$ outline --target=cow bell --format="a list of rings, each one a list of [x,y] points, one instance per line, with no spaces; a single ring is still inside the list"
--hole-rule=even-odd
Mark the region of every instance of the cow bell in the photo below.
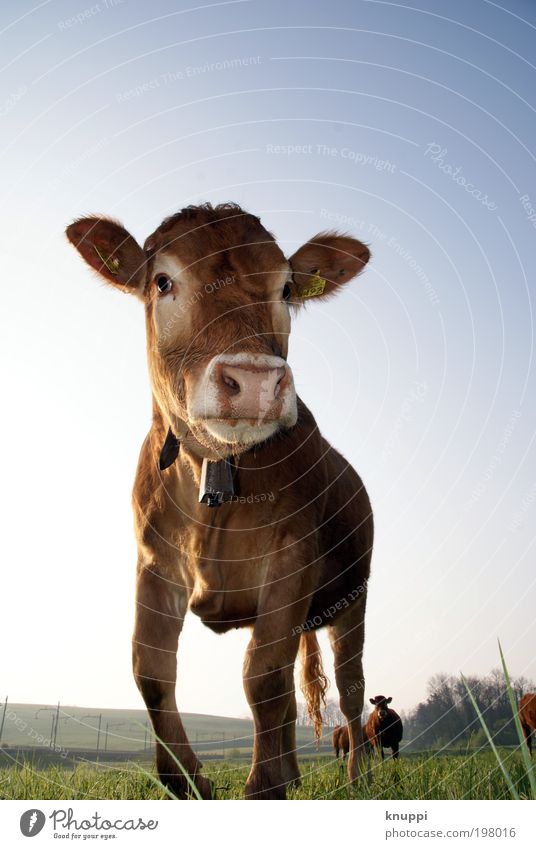
[[[231,500],[234,493],[234,489],[232,469],[231,463],[226,459],[214,462],[204,458],[202,465],[199,493],[199,502],[207,504],[210,507],[216,507]]]

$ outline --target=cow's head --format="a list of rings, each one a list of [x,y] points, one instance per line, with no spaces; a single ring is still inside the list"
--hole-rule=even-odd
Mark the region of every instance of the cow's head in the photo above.
[[[287,362],[290,310],[313,300],[329,297],[364,268],[370,257],[368,247],[354,239],[328,232],[314,237],[288,259],[257,218],[232,204],[188,208],[165,220],[141,247],[119,223],[108,218],[92,217],[79,219],[69,226],[66,234],[88,264],[110,284],[141,299],[145,303],[149,368],[154,396],[167,424],[179,439],[189,432],[212,457],[220,458],[239,453],[296,424],[297,404],[292,374]]]
[[[382,695],[378,695],[373,698],[370,698],[370,703],[375,706],[375,709],[380,719],[384,719],[388,717],[388,706],[392,701],[392,697],[386,697]]]

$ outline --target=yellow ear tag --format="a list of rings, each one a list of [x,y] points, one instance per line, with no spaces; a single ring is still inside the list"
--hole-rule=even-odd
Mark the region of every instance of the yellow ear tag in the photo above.
[[[326,284],[326,280],[320,276],[320,272],[318,268],[313,272],[313,276],[309,281],[306,289],[302,290],[301,295],[302,298],[306,298],[315,297],[323,294]]]
[[[120,263],[118,258],[112,258],[108,255],[101,251],[99,247],[95,245],[94,247],[97,254],[103,263],[112,275],[117,275]]]

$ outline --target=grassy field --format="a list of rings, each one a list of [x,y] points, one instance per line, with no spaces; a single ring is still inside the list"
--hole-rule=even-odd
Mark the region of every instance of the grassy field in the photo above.
[[[348,786],[344,769],[329,757],[305,759],[301,761],[302,787],[289,792],[290,799],[463,799],[467,800],[509,798],[508,788],[492,753],[482,752],[470,755],[409,755],[397,761],[374,762],[370,786],[363,782],[355,787]],[[153,781],[143,773],[138,763],[102,766],[80,765],[73,770],[58,766],[36,769],[29,764],[0,768],[0,799],[62,799],[67,800],[90,799],[164,799],[165,795]],[[249,767],[243,762],[209,762],[205,766],[204,773],[214,781],[218,799],[241,799]],[[520,796],[530,798],[530,790],[519,752],[503,751],[502,755],[513,778]]]
[[[62,706],[57,723],[55,711],[38,705],[10,704],[4,719],[0,752],[0,799],[36,800],[41,799],[75,800],[88,799],[167,799],[166,793],[156,779],[153,763],[154,750],[148,729],[146,711],[102,710]],[[297,743],[303,786],[288,793],[290,799],[359,799],[412,800],[441,799],[462,800],[522,798],[536,798],[536,779],[525,745],[495,753],[490,750],[443,750],[439,753],[404,750],[399,761],[372,759],[371,764],[371,781],[360,780],[355,786],[348,785],[345,767],[334,760],[331,745],[331,730],[325,727],[320,749],[316,751],[311,728],[297,727]],[[184,713],[183,718],[191,743],[204,761],[204,774],[212,780],[218,799],[242,799],[249,768],[253,730],[251,720]],[[501,770],[498,758],[502,761],[508,780]]]

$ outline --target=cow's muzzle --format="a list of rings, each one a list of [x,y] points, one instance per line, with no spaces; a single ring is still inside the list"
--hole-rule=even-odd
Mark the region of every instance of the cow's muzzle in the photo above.
[[[201,377],[188,393],[188,415],[191,420],[209,426],[214,435],[226,441],[256,441],[259,437],[276,430],[278,426],[289,427],[295,424],[297,415],[296,400],[292,373],[286,361],[280,357],[263,354],[242,353],[215,356],[208,364]]]

